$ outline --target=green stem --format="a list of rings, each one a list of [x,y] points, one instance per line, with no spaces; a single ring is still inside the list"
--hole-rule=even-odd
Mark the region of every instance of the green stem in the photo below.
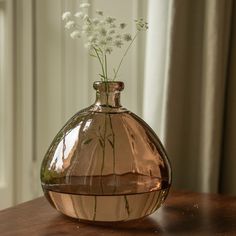
[[[124,59],[128,52],[131,46],[135,40],[139,32],[140,31],[136,32],[135,36],[134,37],[127,48],[122,58],[121,59],[121,60],[118,66],[114,76],[113,79],[114,80],[115,80],[122,64]]]
[[[106,97],[106,107],[109,107],[109,101],[108,103],[109,97],[109,91],[108,84],[108,80],[106,80],[105,83]]]
[[[106,53],[104,57],[105,59],[105,71],[106,77],[106,81],[108,81],[107,70],[107,60]]]
[[[94,46],[93,48],[94,50],[100,63],[102,70],[103,76],[102,80],[105,80],[106,77],[104,69],[103,63],[96,48]]]
[[[113,128],[112,120],[111,119],[111,115],[109,114],[110,125],[112,133],[112,138],[113,148],[112,146],[113,150],[113,174],[115,174],[115,160],[116,162],[115,153],[115,136]]]
[[[107,118],[106,120],[106,113],[105,116],[105,123],[104,132],[104,136],[103,151],[103,156],[101,168],[101,175],[102,177],[104,167],[105,159],[105,155],[106,141],[106,137],[107,127],[105,126],[107,126],[106,122]]]

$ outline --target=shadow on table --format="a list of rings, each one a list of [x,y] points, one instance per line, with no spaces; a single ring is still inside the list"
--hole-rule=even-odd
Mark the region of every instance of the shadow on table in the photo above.
[[[46,234],[43,235],[72,235],[76,234],[81,233],[81,235],[95,235],[93,236],[100,235],[136,235],[134,234],[143,235],[158,235],[158,233],[163,233],[161,229],[158,225],[156,221],[150,217],[142,218],[144,219],[135,220],[127,222],[115,223],[105,223],[101,222],[97,223],[90,223],[75,219],[70,218],[66,216],[57,214],[58,215],[48,222],[47,227],[45,230]],[[63,228],[61,227],[63,224]],[[57,229],[56,231],[55,233],[55,229]]]
[[[52,220],[48,224],[46,232],[49,232],[49,235],[71,235],[71,231],[75,234],[81,233],[81,235],[147,235],[199,235],[199,234],[212,235],[218,233],[230,232],[231,228],[235,227],[236,217],[226,218],[231,212],[221,212],[218,208],[209,210],[207,206],[203,207],[196,204],[191,206],[182,204],[180,205],[164,206],[151,216],[141,219],[127,222],[115,223],[89,223],[67,217],[59,214]],[[64,228],[58,226],[58,232],[50,234],[50,230],[51,225],[55,230],[55,225],[60,225],[60,221]]]

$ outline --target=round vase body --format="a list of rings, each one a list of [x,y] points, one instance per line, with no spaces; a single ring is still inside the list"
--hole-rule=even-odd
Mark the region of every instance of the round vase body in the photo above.
[[[124,86],[122,82],[95,82],[94,86],[97,95],[96,102],[91,106],[79,112],[72,117],[58,133],[49,148],[42,163],[41,172],[41,181],[43,190],[46,197],[53,207],[65,215],[82,220],[108,222],[133,220],[143,217],[152,213],[158,209],[167,197],[171,182],[171,171],[170,164],[164,149],[158,138],[152,129],[140,118],[120,105],[120,92]]]

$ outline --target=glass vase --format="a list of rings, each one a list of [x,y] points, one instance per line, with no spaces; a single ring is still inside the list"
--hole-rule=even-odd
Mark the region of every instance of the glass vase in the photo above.
[[[159,208],[166,198],[171,184],[171,167],[165,151],[157,136],[154,132],[143,120],[120,105],[120,93],[124,87],[123,82],[94,82],[93,86],[96,91],[96,100],[94,104],[87,108],[80,111],[71,118],[59,132],[54,139],[47,152],[42,163],[41,172],[41,181],[43,190],[46,197],[53,207],[65,215],[87,221],[93,221],[110,222],[134,220],[151,214]]]

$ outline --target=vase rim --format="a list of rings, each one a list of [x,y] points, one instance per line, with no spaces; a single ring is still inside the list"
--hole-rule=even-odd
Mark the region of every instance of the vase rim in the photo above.
[[[103,91],[104,93],[107,89],[110,92],[118,91],[122,91],[124,88],[124,82],[120,81],[95,81],[93,84],[94,89],[101,92]]]

